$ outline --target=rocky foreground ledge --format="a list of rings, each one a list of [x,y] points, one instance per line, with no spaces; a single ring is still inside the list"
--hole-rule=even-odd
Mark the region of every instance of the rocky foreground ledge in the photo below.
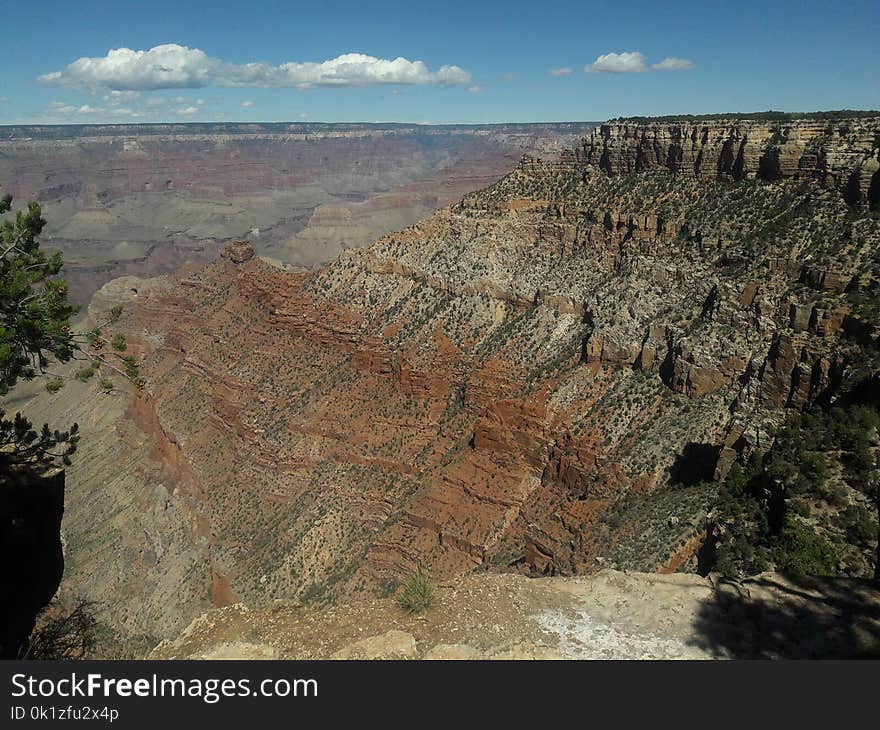
[[[422,615],[408,614],[389,598],[324,608],[281,601],[256,609],[240,604],[217,609],[200,616],[176,639],[162,642],[146,657],[150,659],[698,659],[729,658],[880,658],[880,584],[850,579],[788,579],[770,572],[737,583],[689,574],[662,575],[605,570],[591,577],[530,579],[516,574],[475,574],[438,586],[436,603]]]

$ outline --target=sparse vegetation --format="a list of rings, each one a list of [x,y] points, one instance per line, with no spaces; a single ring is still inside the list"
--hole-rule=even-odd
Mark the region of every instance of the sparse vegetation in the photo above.
[[[880,419],[876,409],[860,404],[797,416],[779,431],[773,447],[765,454],[755,454],[745,467],[734,466],[723,485],[717,509],[719,535],[716,569],[728,575],[745,575],[772,568],[802,575],[871,575],[872,555],[876,555],[878,532],[876,515],[878,500],[878,477],[875,442]]]
[[[122,359],[126,376],[133,381],[137,380],[139,376],[139,367],[136,360],[133,356],[127,356]]]
[[[96,370],[92,365],[87,367],[78,369],[74,374],[74,377],[81,382],[86,382],[92,378],[95,374]]]
[[[402,590],[398,598],[398,603],[402,608],[411,613],[419,613],[430,608],[434,600],[434,588],[429,576],[420,569],[403,583]]]

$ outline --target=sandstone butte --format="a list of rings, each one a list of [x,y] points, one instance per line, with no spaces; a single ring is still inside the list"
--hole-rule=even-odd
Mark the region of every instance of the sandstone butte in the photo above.
[[[96,397],[93,384],[72,382],[57,395],[34,397],[24,409],[37,417],[51,409],[82,424],[82,453],[68,473],[65,586],[103,601],[109,622],[122,637],[171,638],[204,610],[239,602],[336,600],[385,594],[420,566],[439,581],[486,568],[549,575],[589,574],[605,566],[656,572],[693,569],[706,527],[707,482],[752,450],[768,448],[771,428],[814,402],[832,399],[846,381],[853,361],[848,336],[876,325],[854,315],[846,293],[876,285],[880,239],[878,222],[880,118],[779,122],[607,123],[553,162],[527,156],[509,176],[424,220],[305,275],[277,270],[239,241],[209,265],[190,265],[165,278],[112,282],[97,294],[89,314],[97,322],[114,302],[126,307],[115,326],[139,361],[143,386]]]

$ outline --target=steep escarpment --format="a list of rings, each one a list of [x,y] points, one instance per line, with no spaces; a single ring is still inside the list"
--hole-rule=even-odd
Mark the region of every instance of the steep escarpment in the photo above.
[[[106,481],[98,486],[85,456],[71,469],[67,524],[69,577],[110,603],[107,621],[131,631],[169,637],[208,606],[268,598],[329,599],[391,589],[419,565],[439,578],[492,567],[535,573],[586,573],[605,565],[669,572],[693,565],[704,535],[713,479],[756,449],[765,449],[787,415],[837,398],[852,381],[858,337],[874,337],[876,325],[853,307],[854,295],[875,290],[880,266],[880,224],[870,211],[870,187],[855,200],[846,182],[877,163],[879,119],[851,121],[852,137],[798,122],[766,126],[765,153],[784,138],[808,140],[824,163],[781,165],[779,174],[763,174],[758,157],[742,153],[742,174],[719,169],[728,140],[758,139],[758,124],[706,123],[685,136],[702,140],[700,173],[664,163],[681,127],[607,125],[555,162],[527,158],[508,176],[424,221],[341,257],[315,274],[294,274],[273,268],[241,243],[212,265],[187,267],[168,278],[128,292],[123,315],[110,329],[123,334],[140,363],[141,388],[109,394],[117,414],[108,417],[97,399],[63,391],[54,397],[80,422],[86,450],[89,424],[103,423]],[[114,567],[89,573],[81,556],[107,555]],[[92,518],[97,498],[106,518],[98,530]],[[52,398],[40,397],[27,407],[45,409]],[[110,544],[125,545],[123,566]],[[645,163],[648,138],[656,163]]]
[[[724,179],[741,180],[758,178],[769,180],[788,178],[812,179],[841,191],[850,203],[866,202],[876,208],[880,202],[880,164],[877,159],[876,118],[807,119],[794,122],[726,120],[695,121],[667,124],[616,122],[602,125],[567,155],[566,161],[597,166],[610,174],[629,174],[664,168],[676,174],[691,175],[703,180]]]

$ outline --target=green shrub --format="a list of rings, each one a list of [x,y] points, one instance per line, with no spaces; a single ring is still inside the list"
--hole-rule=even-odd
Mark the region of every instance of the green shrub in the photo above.
[[[840,516],[840,526],[844,528],[849,539],[856,544],[870,546],[877,538],[878,531],[874,523],[868,510],[863,507],[855,505],[849,505]]]
[[[105,394],[111,392],[114,386],[112,379],[104,378],[100,380],[99,385],[100,388]]]
[[[62,378],[52,378],[45,383],[45,387],[48,392],[53,394],[58,392],[63,386],[64,382]]]
[[[137,379],[139,375],[139,368],[135,359],[132,355],[122,358],[125,373],[128,378],[133,381]]]
[[[95,367],[88,367],[77,370],[73,377],[82,382],[86,382],[94,376],[95,372]]]
[[[839,507],[844,506],[847,502],[847,489],[841,484],[832,482],[824,484],[818,488],[818,494],[830,505],[834,507]]]
[[[409,578],[403,585],[403,590],[398,599],[399,605],[410,613],[417,613],[425,610],[433,604],[434,596],[433,586],[428,576],[420,570]]]
[[[777,566],[781,571],[798,575],[818,575],[833,576],[838,574],[837,566],[838,560],[836,550],[830,542],[809,528],[799,524],[793,523],[785,527],[780,535],[775,539],[772,552]]]
[[[116,334],[111,340],[111,344],[114,349],[121,352],[126,350],[127,347],[125,337],[121,334]]]

